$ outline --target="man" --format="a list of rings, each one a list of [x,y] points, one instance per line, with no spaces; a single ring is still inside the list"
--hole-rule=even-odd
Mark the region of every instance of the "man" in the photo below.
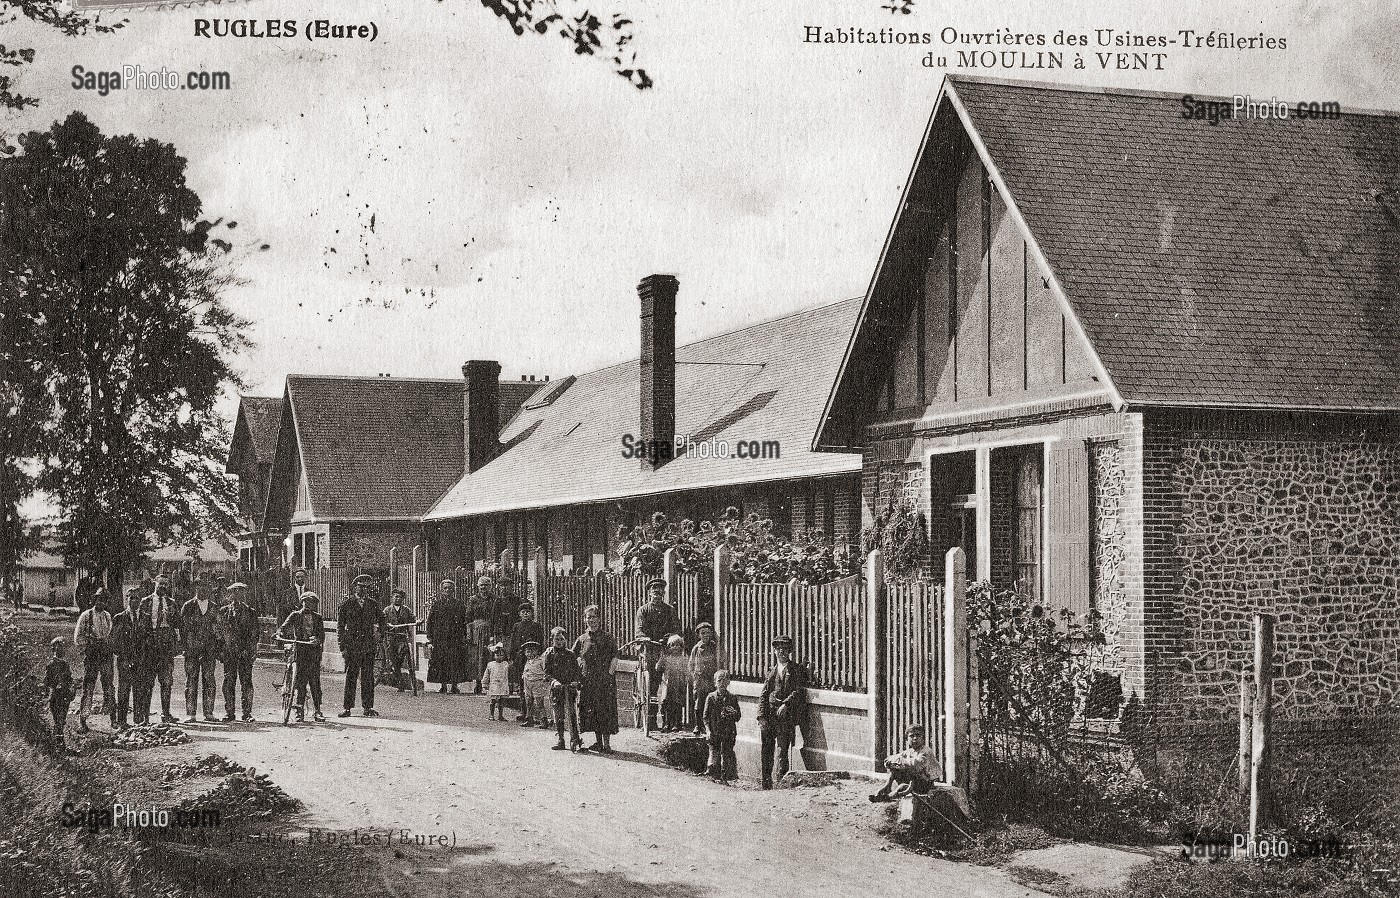
[[[280,596],[276,606],[276,620],[279,625],[286,620],[289,615],[302,607],[302,598],[305,593],[310,591],[306,584],[307,574],[306,569],[299,568],[292,574],[292,583],[291,588]]]
[[[375,581],[369,574],[360,574],[353,582],[354,596],[345,600],[340,607],[338,615],[338,635],[345,666],[344,709],[338,716],[349,717],[354,706],[356,681],[359,681],[363,717],[379,717],[374,708],[374,684],[373,667],[377,644],[384,631],[384,616],[378,602],[370,595]]]
[[[500,600],[500,591],[490,576],[483,576],[478,579],[476,594],[471,600],[468,612],[469,625],[468,672],[475,683],[474,694],[482,694],[481,676],[492,657],[488,648],[496,642],[497,616],[496,607]]]
[[[386,643],[388,666],[393,670],[393,680],[399,692],[404,692],[401,670],[406,667],[411,677],[416,677],[416,671],[412,662],[411,642],[417,621],[412,610],[404,605],[406,594],[403,589],[395,588],[391,595],[391,605],[384,610],[384,625],[387,636]]]
[[[653,645],[645,642],[640,645],[639,658],[645,664],[649,674],[648,718],[652,729],[656,729],[656,713],[654,700],[660,684],[660,676],[657,670],[658,663],[664,651],[663,647],[669,636],[679,634],[681,627],[674,608],[665,601],[666,583],[665,579],[655,578],[646,583],[647,602],[638,609],[635,621],[635,638],[640,639],[644,637],[661,645]]]
[[[144,666],[145,647],[144,642],[146,630],[142,627],[140,615],[141,595],[139,587],[130,587],[126,593],[126,608],[113,616],[109,643],[116,656],[117,695],[113,711],[114,729],[121,730],[128,728],[128,712],[134,712],[135,724],[140,725],[148,724],[148,706],[133,705],[133,700],[140,692],[138,685]]]
[[[218,613],[215,625],[219,647],[224,663],[223,692],[225,711],[224,722],[233,722],[235,718],[235,693],[241,689],[243,721],[250,722],[254,719],[252,711],[254,694],[252,672],[261,630],[257,613],[246,601],[247,585],[240,582],[231,584],[226,589],[227,604]]]
[[[445,578],[440,584],[437,598],[432,602],[426,622],[426,633],[430,650],[429,666],[426,681],[440,683],[439,693],[446,693],[459,694],[459,682],[469,679],[468,640],[471,634],[465,605],[457,595],[455,582]],[[471,672],[469,676],[480,676],[478,669]]]
[[[154,581],[154,591],[141,603],[140,620],[142,628],[149,631],[144,646],[144,670],[139,685],[140,693],[135,699],[136,706],[148,717],[154,686],[159,682],[162,722],[173,723],[178,721],[171,711],[174,659],[180,648],[179,629],[179,610],[173,602],[171,580],[163,574]]]
[[[213,588],[210,581],[199,583],[194,596],[183,604],[180,613],[180,624],[186,681],[185,696],[187,723],[195,723],[200,697],[202,696],[205,722],[216,722],[215,707],[215,663],[219,648],[219,638],[216,626],[219,610],[209,596]]]
[[[760,697],[757,714],[761,739],[762,789],[771,789],[774,781],[775,748],[777,753],[776,778],[779,782],[789,769],[789,755],[797,727],[805,725],[807,706],[806,701],[807,675],[804,667],[793,659],[793,640],[786,635],[773,638],[772,646],[776,662],[766,679]]]
[[[322,696],[320,673],[324,647],[324,619],[319,613],[319,598],[314,592],[306,591],[301,594],[301,605],[299,609],[292,611],[279,627],[278,637],[296,641],[295,652],[297,671],[294,683],[297,721],[305,721],[305,701],[308,688],[313,702],[315,721],[323,723],[326,719],[321,708]]]
[[[511,680],[512,692],[517,692],[523,696],[522,676],[525,660],[523,647],[528,642],[533,641],[542,645],[544,641],[544,631],[542,626],[535,618],[534,605],[528,601],[523,601],[518,608],[519,619],[513,626],[510,645],[512,653]],[[524,704],[522,700],[522,713],[517,716],[517,722],[525,719]]]
[[[112,617],[108,609],[108,593],[100,587],[93,596],[93,605],[79,615],[74,632],[74,642],[83,660],[82,692],[79,707],[79,733],[89,732],[87,723],[91,710],[96,681],[101,678],[103,703],[114,729],[117,721],[116,700],[112,681],[113,661],[111,637]]]

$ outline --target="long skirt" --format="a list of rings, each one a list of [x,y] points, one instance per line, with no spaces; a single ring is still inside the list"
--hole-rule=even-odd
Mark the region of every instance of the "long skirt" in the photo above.
[[[468,670],[466,643],[454,640],[434,642],[430,657],[426,681],[442,684],[453,684],[476,679]]]
[[[579,698],[579,726],[581,731],[592,732],[601,735],[610,735],[618,733],[618,714],[616,684],[613,674],[609,673],[603,677],[584,679]]]

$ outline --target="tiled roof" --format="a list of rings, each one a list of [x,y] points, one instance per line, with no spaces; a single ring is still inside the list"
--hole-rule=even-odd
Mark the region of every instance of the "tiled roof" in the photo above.
[[[240,396],[240,409],[248,426],[253,452],[258,463],[271,464],[276,454],[276,447],[283,406],[283,398],[277,397]]]
[[[1334,120],[1228,121],[1215,125],[1183,117],[1182,96],[1006,84],[954,76],[952,86],[1120,394],[1129,403],[1168,403],[1340,409],[1400,408],[1400,219],[1400,116],[1349,112]]]
[[[858,472],[860,456],[813,453],[808,447],[859,307],[859,300],[848,300],[678,347],[676,381],[676,433],[727,441],[732,448],[739,440],[779,440],[780,458],[758,460],[679,457],[654,470],[642,470],[640,460],[622,457],[622,435],[639,435],[639,365],[635,360],[581,375],[547,406],[522,410],[501,438],[508,448],[484,467],[458,481],[425,517],[436,520],[511,509],[536,508],[752,482]]]
[[[398,378],[369,378],[290,375],[285,393],[291,403],[315,516],[318,521],[335,518],[406,519],[419,517],[463,474],[463,381]],[[502,421],[509,421],[520,404],[539,384],[526,384],[527,390],[503,381],[500,392]]]

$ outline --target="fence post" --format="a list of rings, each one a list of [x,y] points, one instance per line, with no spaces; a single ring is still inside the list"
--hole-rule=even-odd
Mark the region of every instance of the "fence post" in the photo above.
[[[543,547],[536,547],[532,558],[528,564],[528,577],[530,584],[530,590],[534,601],[539,602],[540,586],[544,577],[547,573],[548,558]]]
[[[1266,824],[1270,811],[1269,777],[1272,719],[1272,691],[1275,617],[1269,614],[1256,614],[1254,618],[1255,651],[1254,656],[1254,684],[1255,688],[1252,742],[1251,788],[1249,831],[1250,849],[1256,844],[1260,827]]]
[[[966,589],[966,556],[963,548],[955,547],[947,552],[945,560],[945,579],[943,595],[943,636],[944,678],[942,703],[944,772],[944,782],[968,790],[969,720],[968,634],[965,599]]]
[[[883,687],[884,681],[886,647],[883,593],[884,589],[884,573],[882,556],[879,550],[874,550],[867,557],[865,568],[865,583],[867,607],[867,686],[869,702],[868,720],[870,729],[869,734],[874,770],[883,771],[883,759],[888,754],[885,737],[886,695]]]
[[[663,567],[662,576],[666,584],[666,600],[674,609],[677,605],[678,577],[678,550],[673,546],[665,551],[663,555]]]
[[[513,558],[511,550],[508,548],[503,550],[498,557],[498,561],[499,567],[503,570],[513,567],[512,558]]]
[[[419,592],[420,570],[420,556],[422,547],[416,544],[411,551],[412,598],[415,615],[421,612],[421,608]]]
[[[1238,778],[1237,787],[1240,797],[1249,795],[1251,779],[1252,735],[1254,708],[1254,684],[1250,679],[1247,671],[1241,670],[1240,682],[1239,733],[1238,756]]]
[[[397,547],[392,547],[389,551],[389,561],[388,559],[389,573],[388,581],[391,589],[398,586],[397,577]]]
[[[722,619],[722,603],[730,579],[730,549],[725,545],[719,545],[714,550],[712,560],[712,623],[716,635],[717,647],[717,660],[726,659],[720,666],[725,669],[732,669],[733,660],[728,651],[733,642],[727,638],[731,636],[722,629],[725,623]]]

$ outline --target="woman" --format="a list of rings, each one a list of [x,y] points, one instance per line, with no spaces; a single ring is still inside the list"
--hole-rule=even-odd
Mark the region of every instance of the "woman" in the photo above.
[[[579,728],[584,731],[593,731],[596,741],[589,748],[605,754],[611,753],[610,736],[618,732],[617,701],[615,675],[618,646],[616,639],[602,630],[601,612],[597,605],[587,606],[584,612],[585,631],[575,642],[573,650],[582,669],[582,685],[579,698]]]
[[[459,683],[468,679],[466,643],[468,627],[465,605],[456,594],[456,584],[451,580],[442,580],[439,597],[432,604],[426,622],[426,633],[430,650],[427,681],[440,683],[439,693],[446,693],[450,684],[452,694],[459,694]]]

